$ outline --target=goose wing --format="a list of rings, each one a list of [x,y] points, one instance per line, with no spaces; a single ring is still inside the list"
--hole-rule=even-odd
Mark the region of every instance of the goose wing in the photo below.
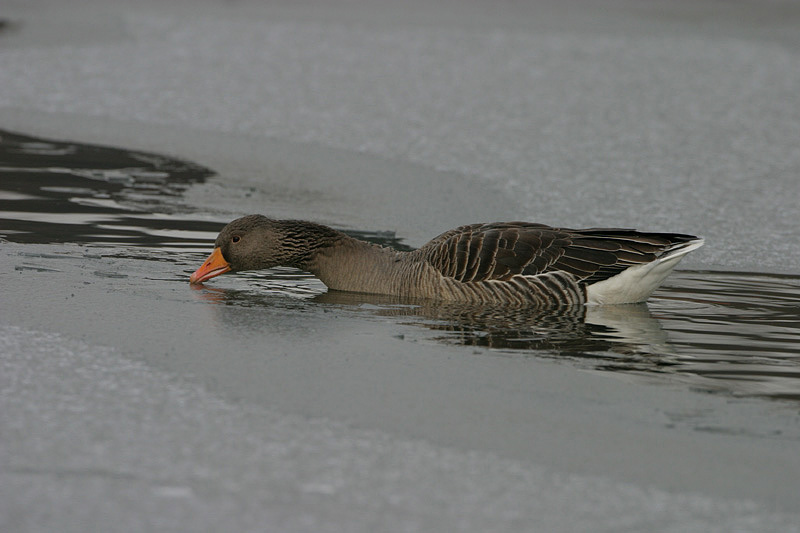
[[[628,229],[598,228],[577,230],[557,228],[526,222],[463,225],[438,236],[417,251],[420,257],[443,275],[462,282],[471,282],[493,280],[507,280],[516,275],[537,275],[542,273],[558,271],[572,274],[577,280],[590,284],[609,278],[632,266],[651,262],[665,253],[693,240],[694,236],[675,234],[643,233]]]

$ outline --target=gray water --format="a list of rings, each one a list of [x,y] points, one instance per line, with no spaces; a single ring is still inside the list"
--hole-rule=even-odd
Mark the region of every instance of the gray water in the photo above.
[[[211,305],[280,307],[294,297],[323,305],[362,311],[372,318],[416,325],[425,341],[489,348],[494,356],[556,358],[584,368],[669,380],[680,379],[686,386],[735,395],[752,395],[800,401],[800,277],[757,273],[706,271],[677,271],[647,303],[606,308],[583,307],[544,312],[423,302],[408,303],[373,295],[327,293],[324,285],[306,273],[285,267],[260,272],[228,276],[200,289],[202,299]],[[154,154],[35,138],[9,132],[0,132],[0,234],[8,242],[46,244],[76,243],[93,249],[95,254],[133,261],[152,261],[188,265],[201,263],[222,224],[192,216],[198,210],[181,199],[181,191],[214,175],[212,169]],[[47,272],[58,255],[22,252],[15,269]],[[399,249],[411,249],[391,233],[367,229],[346,231],[354,236]],[[180,269],[165,278],[182,284],[187,279]],[[97,275],[116,276],[112,270]]]

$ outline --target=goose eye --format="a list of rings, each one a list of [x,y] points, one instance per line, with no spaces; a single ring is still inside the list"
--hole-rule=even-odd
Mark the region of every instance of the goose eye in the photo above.
[[[232,237],[232,242],[234,243],[238,243],[240,240],[240,236],[236,235]]]

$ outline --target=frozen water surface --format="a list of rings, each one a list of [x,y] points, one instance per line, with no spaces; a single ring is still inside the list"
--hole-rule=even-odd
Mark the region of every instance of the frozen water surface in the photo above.
[[[400,15],[379,3],[323,4],[307,11],[279,5],[205,3],[202,10],[120,2],[118,9],[98,8],[92,14],[98,25],[119,28],[116,40],[103,31],[94,43],[69,31],[74,15],[59,30],[62,46],[13,46],[26,30],[54,23],[53,19],[21,9],[19,30],[5,37],[9,45],[0,56],[0,109],[5,119],[24,124],[27,110],[46,111],[51,122],[66,114],[179,126],[185,137],[192,128],[313,143],[418,163],[432,169],[455,172],[482,180],[507,200],[491,218],[506,218],[509,213],[563,226],[669,226],[674,231],[701,231],[710,241],[702,256],[689,261],[727,268],[788,271],[787,262],[800,260],[794,241],[797,177],[800,173],[800,69],[797,40],[782,39],[784,27],[800,24],[795,3],[780,4],[772,15],[758,10],[761,34],[747,5],[739,7],[739,26],[714,9],[616,4],[611,8],[574,7],[559,15],[555,7],[497,9],[497,15],[481,2],[469,2],[461,14],[450,2],[427,8],[418,4],[419,18]],[[106,122],[85,132],[99,141],[112,130]],[[402,229],[411,225],[407,211],[388,223]],[[463,221],[475,221],[471,212],[463,213]],[[152,144],[138,135],[137,144]]]
[[[798,531],[798,310],[797,179],[800,174],[800,7],[795,1],[739,4],[628,2],[517,5],[483,1],[290,3],[233,2],[11,1],[4,5],[0,30],[0,124],[4,129],[0,192],[0,528],[4,531],[261,531]],[[186,282],[224,221],[248,212],[316,219],[385,244],[412,247],[461,222],[524,219],[569,226],[614,225],[702,234],[709,243],[688,258],[647,305],[541,315],[418,304],[325,293],[317,281],[290,269],[221,279],[193,291]],[[120,146],[101,150],[80,142]]]
[[[499,458],[491,453],[462,451],[331,422],[281,414],[239,402],[221,401],[204,388],[180,383],[111,349],[86,344],[54,334],[1,326],[3,434],[25,432],[25,440],[6,437],[0,456],[3,462],[2,521],[5,531],[265,531],[485,531],[489,530],[596,531],[644,530],[675,531],[796,531],[796,516],[770,512],[751,502],[723,501],[695,494],[675,494],[597,478],[562,474],[525,462]],[[81,391],[71,389],[76,382],[84,385]]]

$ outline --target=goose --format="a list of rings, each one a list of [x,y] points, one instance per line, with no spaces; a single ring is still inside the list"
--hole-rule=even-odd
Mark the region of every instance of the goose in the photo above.
[[[310,272],[332,290],[379,294],[467,303],[546,307],[564,305],[635,303],[645,301],[687,253],[703,245],[704,240],[696,236],[676,233],[651,233],[615,228],[568,229],[527,222],[501,222],[464,225],[443,233],[414,251],[399,251],[357,239],[325,225],[301,220],[275,220],[262,215],[249,215],[230,222],[219,233],[210,256],[190,277],[190,284],[200,284],[224,273],[287,266]]]

